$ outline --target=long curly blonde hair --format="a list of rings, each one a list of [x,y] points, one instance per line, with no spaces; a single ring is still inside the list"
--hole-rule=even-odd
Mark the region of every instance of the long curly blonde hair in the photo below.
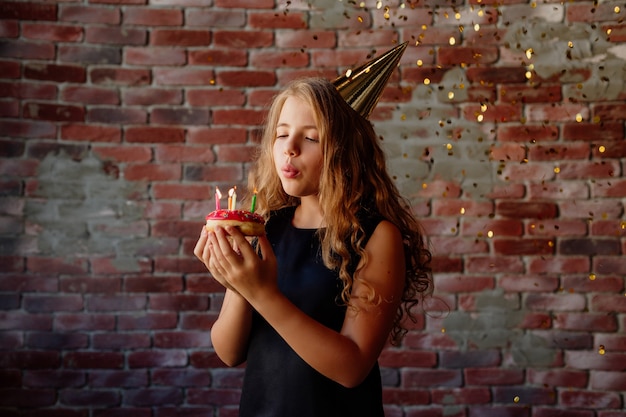
[[[423,297],[432,293],[433,285],[430,266],[431,256],[419,223],[412,214],[409,203],[400,195],[386,168],[386,160],[378,138],[370,122],[352,109],[329,81],[321,78],[304,78],[292,82],[275,98],[269,110],[256,162],[250,174],[249,183],[250,191],[257,189],[257,212],[267,218],[272,210],[299,205],[299,199],[285,194],[274,164],[272,150],[276,135],[276,128],[282,107],[287,97],[294,96],[309,104],[314,113],[323,152],[323,167],[319,187],[319,199],[326,227],[320,234],[322,259],[327,267],[338,271],[344,287],[341,294],[342,302],[349,306],[353,277],[349,270],[354,252],[364,258],[364,231],[357,214],[362,207],[367,207],[395,225],[402,232],[406,264],[406,271],[402,302],[397,312],[390,338],[392,343],[398,344],[407,331],[403,323],[405,317],[416,320],[413,309]],[[369,299],[374,303],[379,298],[372,293]]]

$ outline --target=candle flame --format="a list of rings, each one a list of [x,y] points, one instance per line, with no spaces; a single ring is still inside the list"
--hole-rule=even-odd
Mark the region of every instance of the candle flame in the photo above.
[[[217,199],[219,199],[223,196],[222,195],[218,187],[214,188],[216,189],[216,193],[215,194]]]

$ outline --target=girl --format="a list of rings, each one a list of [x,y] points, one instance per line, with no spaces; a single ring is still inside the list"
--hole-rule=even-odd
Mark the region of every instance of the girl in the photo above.
[[[193,252],[226,289],[220,314],[211,331],[215,352],[229,367],[247,362],[240,406],[240,417],[383,416],[381,379],[377,360],[388,339],[397,344],[406,331],[402,325],[405,317],[413,318],[411,308],[432,291],[429,263],[431,256],[417,222],[386,171],[385,157],[371,124],[348,105],[331,82],[323,79],[311,78],[295,81],[276,97],[271,107],[251,183],[256,185],[258,212],[266,217],[266,236],[259,237],[254,248],[236,228],[219,228],[209,234],[204,229]]]

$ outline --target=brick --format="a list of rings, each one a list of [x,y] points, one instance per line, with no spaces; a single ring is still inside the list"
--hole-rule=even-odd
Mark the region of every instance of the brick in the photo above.
[[[173,108],[171,106],[167,108],[156,108],[152,109],[150,119],[153,124],[177,125],[201,125],[201,126],[209,124],[209,111],[205,109]]]
[[[453,255],[458,254],[485,254],[489,252],[489,245],[487,241],[483,240],[467,238],[432,236],[432,234],[429,238],[433,248],[437,248],[437,252]]]
[[[291,12],[288,14],[277,14],[273,12],[250,12],[248,15],[248,24],[251,28],[260,29],[302,29],[306,27],[305,13]]]
[[[61,90],[61,99],[64,101],[88,104],[109,104],[114,105],[120,103],[118,92],[113,89],[95,87],[89,87],[69,86]]]
[[[418,370],[408,369],[403,371],[402,376],[402,386],[406,388],[416,388],[428,386],[443,387],[457,387],[461,386],[462,376],[461,371],[440,369],[420,369]]]
[[[85,40],[90,43],[97,44],[130,45],[145,45],[147,42],[147,31],[143,29],[124,27],[109,27],[87,26],[85,34]]]
[[[171,143],[184,142],[184,129],[171,127],[131,127],[125,130],[125,139],[128,142],[143,143]]]
[[[94,146],[92,151],[103,160],[111,160],[121,162],[137,162],[135,163],[151,161],[152,153],[148,147],[142,146],[123,145],[125,146]],[[119,136],[119,131],[116,127],[117,133]]]
[[[120,403],[120,393],[115,391],[93,390],[88,390],[69,389],[61,391],[60,395],[60,403],[72,406],[80,406],[107,407],[113,406]]]
[[[122,369],[124,362],[124,353],[106,352],[91,352],[83,351],[81,352],[70,352],[63,356],[63,364],[66,368],[75,369]]]
[[[49,407],[55,404],[56,400],[56,394],[54,390],[50,389],[35,389],[13,388],[0,389],[0,404],[4,407],[30,408],[37,407]]]
[[[143,348],[149,348],[151,345],[150,335],[138,333],[99,333],[92,336],[92,348],[99,350],[123,350]]]
[[[73,123],[61,126],[61,139],[75,141],[97,142],[114,143],[121,141],[121,131],[119,127],[107,126],[95,126],[87,124]]]
[[[468,368],[464,370],[465,379],[468,385],[512,385],[522,383],[524,378],[521,370],[488,367],[486,368]]]
[[[183,94],[181,89],[146,88],[141,87],[139,88],[127,88],[122,91],[122,103],[129,105],[143,105],[168,104],[177,105],[182,104],[183,98]]]
[[[203,86],[207,86],[211,85],[215,77],[213,69],[181,68],[176,68],[172,69],[166,68],[155,68],[153,71],[155,81],[157,85],[170,85],[174,86],[178,85],[193,86],[201,85]]]
[[[585,160],[589,159],[590,152],[589,145],[585,143],[570,143],[566,145],[555,144],[530,146],[528,149],[528,159],[534,161],[550,161]]]
[[[617,392],[593,392],[577,390],[568,390],[559,393],[559,402],[563,405],[572,408],[587,408],[595,410],[602,409],[602,408],[615,409],[621,407],[621,398]]]
[[[77,295],[25,295],[22,302],[24,309],[30,312],[39,313],[61,311],[80,311],[83,307],[83,301],[81,296]]]
[[[524,227],[523,223],[519,220],[499,219],[472,219],[468,218],[463,221],[461,229],[462,236],[472,236],[480,238],[485,238],[489,236],[522,236]]]
[[[209,308],[208,301],[205,296],[187,295],[155,294],[150,297],[149,306],[152,310],[168,310],[181,311],[183,310],[188,311],[204,311]]]
[[[195,386],[200,387],[211,386],[211,381],[212,379],[210,373],[204,371],[181,369],[157,369],[152,372],[152,380],[155,385],[159,385],[183,387],[191,387]]]
[[[430,403],[430,393],[426,390],[385,387],[383,391],[383,402],[387,404],[393,404],[411,406],[416,405],[424,405]]]
[[[247,139],[247,132],[245,128],[223,127],[192,127],[189,128],[189,137],[188,142],[191,144],[222,144],[245,143]]]
[[[137,108],[103,107],[92,107],[88,109],[85,118],[85,120],[91,123],[118,124],[146,124],[148,117],[146,110]]]
[[[235,87],[255,87],[272,86],[276,84],[276,76],[274,72],[270,71],[229,70],[225,70],[216,74],[216,81],[218,86]]]
[[[562,130],[562,138],[567,141],[614,141],[623,140],[624,136],[624,128],[622,123],[610,122],[603,122],[599,123],[565,123]]]
[[[25,23],[22,26],[22,33],[25,38],[62,42],[78,42],[82,40],[84,31],[80,26],[52,24],[36,23]]]
[[[539,385],[549,387],[554,387],[583,388],[587,386],[589,380],[589,376],[587,372],[565,369],[543,370],[533,369],[529,369],[527,374],[528,382],[533,385]]]
[[[3,78],[9,78],[16,79],[20,78],[21,74],[21,66],[19,62],[15,62],[5,61],[0,60],[0,73]]]
[[[23,370],[40,369],[46,369],[57,368],[60,363],[60,357],[59,352],[51,351],[41,351],[19,350],[21,351],[3,353],[3,354],[0,358],[0,365],[4,368],[18,368]]]
[[[24,103],[22,110],[24,117],[29,119],[46,120],[65,122],[82,122],[85,118],[85,109],[81,106],[60,105],[44,103],[31,103]]]
[[[203,46],[211,44],[211,32],[207,30],[192,30],[170,29],[152,29],[150,36],[150,44],[156,46]]]
[[[424,368],[434,367],[436,365],[437,359],[435,352],[415,351],[408,351],[400,349],[385,349],[381,354],[379,361],[382,367],[392,367],[397,368],[401,367]]]
[[[626,197],[626,180],[618,179],[620,180],[609,180],[600,182],[598,181],[593,183],[591,187],[592,196],[597,197],[610,197],[608,198],[617,197]]]
[[[143,387],[148,385],[148,372],[144,370],[90,370],[89,375],[89,384],[94,387],[101,388],[105,388],[110,387],[114,388],[127,387]]]
[[[58,21],[72,22],[110,24],[114,25],[121,23],[121,12],[119,8],[105,6],[101,7],[94,4],[85,5],[71,4],[61,4],[60,7]]]
[[[4,93],[6,97],[12,97],[25,99],[52,100],[56,98],[58,89],[56,85],[50,83],[20,82],[7,82],[5,83],[0,83],[0,87]]]
[[[187,365],[187,353],[183,350],[161,350],[157,351],[153,350],[147,351],[142,351],[134,351],[128,354],[128,365],[131,369],[136,368],[143,368],[160,367],[158,368],[181,367]]]
[[[440,275],[435,278],[435,286],[438,291],[445,292],[459,293],[474,292],[479,292],[494,289],[494,280],[492,277],[470,276],[446,275]]]
[[[457,46],[453,47],[440,47],[438,50],[437,59],[437,63],[443,66],[447,66],[463,64],[468,65],[487,65],[496,62],[498,58],[498,49],[494,46],[474,46],[470,47]]]
[[[66,293],[105,293],[112,294],[120,291],[121,286],[119,280],[112,279],[109,277],[85,276],[84,277],[80,276],[65,276],[60,278],[59,283],[59,291]]]
[[[569,313],[567,314],[556,314],[554,318],[554,324],[555,328],[578,331],[586,331],[590,333],[597,331],[613,332],[617,330],[617,322],[615,318],[610,316],[587,313]]]
[[[497,128],[497,137],[499,141],[527,142],[532,143],[551,141],[556,141],[559,136],[559,128],[552,125],[536,125],[526,124],[522,126],[514,125],[499,125]]]
[[[496,273],[500,272],[519,273],[524,271],[524,265],[518,257],[506,257],[500,256],[496,257],[484,256],[472,256],[465,261],[465,271],[472,273]]]
[[[86,80],[86,75],[85,68],[80,66],[53,64],[30,64],[26,63],[24,67],[24,78],[29,79],[51,81],[59,83],[67,82],[72,83],[84,83]]]
[[[124,178],[130,181],[170,181],[179,180],[181,176],[181,166],[178,164],[128,164],[124,170]]]
[[[189,63],[193,65],[227,66],[232,67],[245,67],[248,63],[248,54],[243,50],[226,50],[213,49],[209,50],[189,51]],[[252,64],[256,65],[258,64],[254,63]]]
[[[246,100],[244,92],[240,90],[227,90],[221,88],[217,90],[213,89],[194,89],[188,90],[186,96],[188,103],[192,106],[243,106]]]
[[[79,313],[75,314],[56,314],[53,320],[55,331],[95,330],[112,330],[115,326],[115,318],[113,315],[97,314],[90,314]]]
[[[54,59],[54,45],[51,43],[44,43],[33,41],[34,42],[26,41],[12,41],[10,40],[2,42],[2,57],[7,57],[20,59],[24,60],[28,59],[47,60]]]
[[[89,343],[88,337],[86,334],[76,333],[30,332],[25,339],[25,346],[30,348],[37,349],[63,350],[87,348]]]
[[[269,31],[247,31],[225,30],[218,30],[213,30],[213,43],[218,47],[237,49],[246,49],[266,47],[271,47],[274,41],[275,34]],[[297,32],[291,34],[290,39],[295,38],[293,37],[300,39]],[[285,47],[288,45],[278,45]]]
[[[183,393],[181,389],[177,388],[143,388],[141,389],[130,389],[125,391],[124,403],[136,406],[157,406],[182,404],[183,400]]]
[[[499,87],[502,102],[509,102],[512,104],[516,104],[517,102],[528,103],[557,103],[562,100],[561,85],[540,85],[532,86],[514,84],[510,85],[503,85]]]
[[[39,387],[43,388],[58,387],[79,387],[84,386],[87,379],[86,372],[69,370],[31,370],[33,371],[25,371],[23,380],[26,387]]]
[[[591,371],[590,384],[591,388],[596,390],[611,391],[624,391],[626,386],[626,374],[623,372],[615,372],[595,371]]]
[[[433,403],[438,404],[443,404],[447,406],[454,404],[464,405],[469,404],[484,404],[490,402],[491,396],[489,389],[485,388],[475,388],[463,388],[453,389],[435,390],[433,393]]]
[[[508,292],[533,293],[534,292],[552,292],[559,288],[559,282],[558,278],[550,276],[528,276],[506,275],[498,279],[497,287],[503,289]]]
[[[626,369],[626,353],[605,352],[604,356],[595,351],[565,351],[565,364],[574,369],[586,369],[612,371],[618,371]]]
[[[0,17],[4,19],[31,20],[42,21],[52,21],[56,20],[57,8],[57,4],[44,4],[28,2],[3,2],[0,6]]]
[[[86,307],[88,311],[139,311],[144,309],[147,303],[146,296],[122,295],[94,295],[87,299]]]
[[[514,387],[506,387],[501,386],[493,388],[493,401],[499,403],[510,403],[514,398],[518,399],[517,404],[530,404],[534,406],[556,404],[557,400],[557,395],[554,389],[550,388],[518,386]]]
[[[239,403],[240,391],[239,389],[216,389],[210,390],[195,388],[189,388],[188,390],[187,399],[189,404],[200,405],[236,405]]]
[[[623,301],[624,301],[624,294],[608,295],[601,295],[594,295],[591,300],[591,308],[593,311],[614,312],[622,312],[626,311],[626,306]]]
[[[504,201],[496,204],[496,213],[501,216],[517,218],[530,218],[543,219],[556,217],[557,213],[557,206],[551,203],[513,202]]]
[[[174,293],[183,291],[183,282],[180,276],[159,277],[143,276],[135,276],[133,277],[125,277],[123,280],[123,289],[127,292],[138,292],[142,293],[165,292]]]
[[[89,70],[89,76],[93,84],[97,84],[121,86],[141,86],[149,84],[151,81],[151,74],[149,70],[143,69],[115,68],[107,68],[97,67]]]
[[[52,329],[52,319],[48,315],[40,314],[29,314],[22,312],[6,312],[0,311],[0,317],[2,320],[0,323],[0,329],[4,331],[7,330],[39,330],[43,331]]]
[[[126,8],[123,17],[123,23],[129,25],[156,26],[181,26],[183,23],[183,16],[181,10],[169,9],[151,9],[143,7],[138,8]]]
[[[177,322],[177,313],[147,313],[127,315],[120,315],[118,319],[119,320],[118,327],[121,330],[145,330],[168,329],[176,328]]]
[[[200,331],[189,331],[191,330],[184,331],[178,330],[174,332],[158,332],[154,334],[153,339],[154,346],[157,348],[171,349],[182,348],[203,348],[212,347],[210,336],[210,332]]]
[[[177,49],[156,47],[152,47],[148,49],[144,47],[126,47],[124,50],[124,62],[133,65],[157,65],[178,66],[186,64],[186,56],[185,51],[181,49]]]
[[[185,16],[185,21],[188,26],[193,27],[195,26],[215,28],[242,28],[246,25],[247,17],[245,10],[225,10],[191,9],[186,11]]]

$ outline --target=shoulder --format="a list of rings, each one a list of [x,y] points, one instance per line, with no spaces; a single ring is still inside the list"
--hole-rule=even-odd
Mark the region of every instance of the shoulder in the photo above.
[[[381,247],[395,250],[403,247],[403,240],[401,231],[396,225],[389,221],[384,219],[379,221],[373,231],[366,247]]]

